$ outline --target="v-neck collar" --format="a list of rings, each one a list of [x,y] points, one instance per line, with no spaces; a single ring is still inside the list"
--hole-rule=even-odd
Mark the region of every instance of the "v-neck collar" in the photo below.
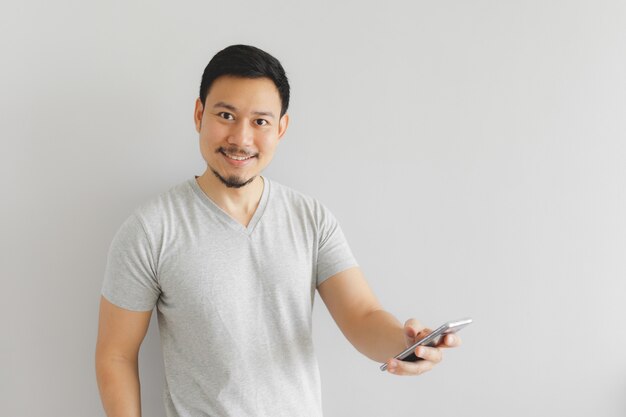
[[[212,212],[219,217],[221,221],[233,229],[249,236],[251,235],[262,216],[267,204],[270,191],[270,182],[266,177],[261,177],[263,181],[263,191],[257,207],[247,227],[236,220],[220,207],[209,197],[208,197],[200,187],[196,180],[199,176],[195,176],[187,182],[203,204]]]

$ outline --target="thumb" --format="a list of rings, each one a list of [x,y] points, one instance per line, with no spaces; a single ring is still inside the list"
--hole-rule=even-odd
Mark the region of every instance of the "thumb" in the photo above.
[[[423,326],[416,319],[412,318],[408,320],[407,320],[404,325],[404,332],[407,337],[412,339],[416,337],[423,329]]]
[[[414,338],[417,334],[418,332],[414,328],[410,326],[406,326],[405,329],[405,333],[407,337]]]

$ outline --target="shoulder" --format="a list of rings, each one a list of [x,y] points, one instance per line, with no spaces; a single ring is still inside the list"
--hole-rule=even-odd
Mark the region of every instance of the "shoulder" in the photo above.
[[[313,197],[309,195],[294,189],[275,180],[264,177],[270,184],[270,192],[274,198],[278,198],[290,201],[291,202],[299,204],[316,204],[317,200]]]
[[[174,185],[163,191],[149,198],[135,208],[133,215],[137,217],[146,224],[150,224],[162,222],[164,218],[170,217],[180,211],[185,210],[189,207],[189,203],[193,198],[193,191],[190,185],[191,180],[187,179]]]
[[[272,179],[269,179],[270,185],[270,193],[273,204],[283,207],[291,213],[309,218],[318,224],[323,223],[329,220],[335,220],[328,207],[316,197],[310,195],[294,189]]]
[[[272,179],[268,179],[270,186],[270,190],[271,198],[276,201],[276,200],[294,207],[305,208],[316,210],[324,206],[319,200],[312,196],[294,189]]]
[[[158,241],[166,228],[174,222],[180,221],[183,210],[188,212],[193,194],[188,180],[178,183],[159,193],[151,196],[135,207],[122,223],[117,234],[128,235],[146,234],[150,241]]]

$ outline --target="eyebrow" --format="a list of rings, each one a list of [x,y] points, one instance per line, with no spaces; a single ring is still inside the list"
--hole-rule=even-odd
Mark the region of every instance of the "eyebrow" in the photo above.
[[[220,101],[213,106],[213,108],[225,108],[234,112],[238,111],[236,107],[231,104],[224,102]],[[268,116],[272,118],[276,118],[273,112],[269,111],[253,111],[252,114],[257,115],[264,116]]]

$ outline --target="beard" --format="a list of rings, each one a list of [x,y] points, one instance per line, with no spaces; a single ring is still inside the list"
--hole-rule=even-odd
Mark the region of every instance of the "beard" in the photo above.
[[[220,180],[222,184],[229,188],[240,188],[245,186],[252,182],[257,176],[253,176],[246,180],[235,175],[232,175],[226,178],[221,175],[215,170],[213,168],[209,167],[215,176]]]
[[[215,176],[219,179],[222,184],[229,188],[240,188],[246,186],[254,180],[256,176],[252,176],[252,177],[246,180],[242,178],[235,175],[232,175],[226,178],[219,174],[216,170],[211,167],[207,165],[211,170]],[[233,155],[246,156],[254,156],[248,153],[240,151],[237,146],[231,146],[226,149],[219,147],[215,152],[223,154],[228,153]]]

